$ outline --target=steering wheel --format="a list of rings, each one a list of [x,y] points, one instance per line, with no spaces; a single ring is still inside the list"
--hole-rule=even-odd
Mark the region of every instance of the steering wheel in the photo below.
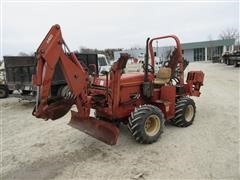
[[[165,61],[164,60],[163,67],[168,67],[169,65],[169,60]]]
[[[154,67],[150,64],[148,64],[148,72],[149,72],[153,73],[154,71]],[[145,71],[145,64],[143,64],[143,68]]]
[[[148,66],[151,68],[148,69],[150,73],[151,71],[153,74],[154,71],[154,67],[152,65],[148,64]]]

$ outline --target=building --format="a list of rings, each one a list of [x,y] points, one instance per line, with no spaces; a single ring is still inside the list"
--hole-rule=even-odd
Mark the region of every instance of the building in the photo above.
[[[187,60],[191,62],[194,61],[200,61],[215,60],[213,59],[218,58],[226,51],[231,51],[234,49],[235,39],[227,39],[225,40],[220,40],[206,41],[198,42],[186,43],[182,43],[182,49],[183,57]],[[123,51],[118,51],[114,52],[114,58],[117,59],[120,57],[120,53],[124,52],[129,54],[133,57],[137,58],[144,55],[145,51],[144,47],[141,49],[127,49]],[[164,59],[167,55],[169,51],[170,50],[174,48],[171,46],[165,46],[167,47],[162,47],[154,48],[155,53],[157,57],[160,57]]]
[[[235,41],[234,39],[228,39],[224,40],[221,40],[207,41],[188,43],[184,43],[182,44],[183,54],[184,58],[190,61],[202,61],[213,60],[214,58],[218,58],[226,51],[232,51],[234,47]]]

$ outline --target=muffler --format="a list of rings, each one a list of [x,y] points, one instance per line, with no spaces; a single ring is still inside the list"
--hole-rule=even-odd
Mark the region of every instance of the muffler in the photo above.
[[[71,111],[71,119],[68,125],[81,131],[103,142],[110,145],[114,145],[118,142],[117,141],[119,134],[119,129],[114,125],[110,123],[94,118],[95,117],[80,118],[77,112],[73,111]]]

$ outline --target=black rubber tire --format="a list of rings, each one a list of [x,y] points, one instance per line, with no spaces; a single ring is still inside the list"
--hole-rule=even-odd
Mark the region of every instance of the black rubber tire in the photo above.
[[[172,125],[174,125],[178,127],[186,127],[191,126],[194,120],[196,111],[196,107],[194,101],[190,98],[186,97],[182,97],[177,100],[175,108],[175,117],[170,121]],[[193,107],[193,115],[191,119],[192,120],[186,120],[185,115],[187,108],[189,105]]]
[[[239,66],[237,59],[234,63],[234,67],[239,67]]]
[[[22,95],[30,95],[31,91],[26,90],[22,90]]]
[[[230,65],[230,59],[229,61],[228,59],[226,64],[229,65]]]
[[[8,88],[4,86],[0,86],[0,98],[7,98],[9,95]]]
[[[164,121],[165,123],[164,115],[161,110],[157,107],[152,105],[144,105],[137,108],[132,112],[130,118],[129,116],[129,120],[128,127],[132,135],[135,139],[138,142],[142,144],[150,144],[157,141],[162,133],[163,133]],[[159,118],[160,127],[156,134],[152,136],[147,135],[146,131],[145,130],[145,122],[150,115],[157,115]]]
[[[9,94],[13,94],[13,90],[8,90]]]

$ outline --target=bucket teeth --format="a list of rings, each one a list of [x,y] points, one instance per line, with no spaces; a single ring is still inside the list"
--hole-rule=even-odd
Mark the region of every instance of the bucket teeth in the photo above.
[[[95,117],[81,118],[79,117],[77,112],[71,111],[72,115],[70,122],[67,124],[70,125],[72,127],[77,129],[97,139],[107,144],[111,145],[115,145],[117,142],[117,141],[119,134],[119,129],[114,125],[110,123],[94,118]]]

